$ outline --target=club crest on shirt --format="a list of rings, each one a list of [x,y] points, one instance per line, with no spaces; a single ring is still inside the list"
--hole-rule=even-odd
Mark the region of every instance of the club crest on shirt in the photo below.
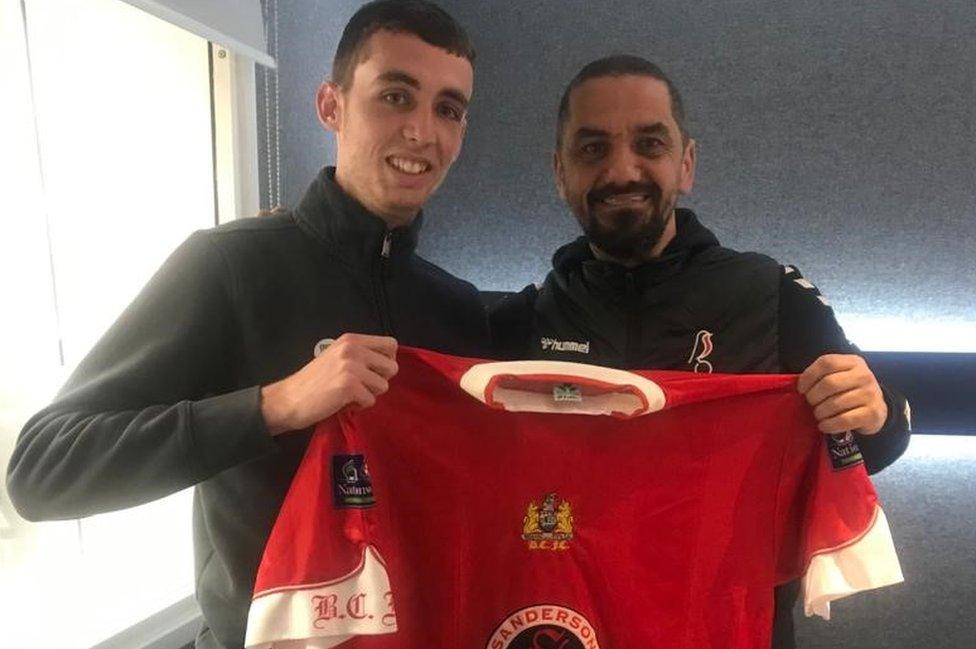
[[[569,542],[573,537],[573,527],[574,521],[571,506],[567,500],[560,501],[556,492],[545,494],[540,503],[530,502],[523,520],[523,526],[522,539],[526,541],[529,550],[569,550]]]
[[[847,468],[863,462],[863,458],[854,436],[852,432],[848,431],[847,432],[838,434],[832,434],[827,436],[827,451],[833,468],[836,470]]]
[[[341,454],[332,456],[333,503],[336,508],[365,508],[375,506],[375,499],[371,479],[364,455],[360,454],[348,455]]]
[[[547,604],[537,604],[516,611],[507,617],[492,633],[485,649],[599,649],[599,644],[594,627],[583,615],[576,611],[562,606]]]

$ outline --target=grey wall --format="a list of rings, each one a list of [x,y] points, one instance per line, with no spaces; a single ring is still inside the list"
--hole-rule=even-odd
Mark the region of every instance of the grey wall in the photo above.
[[[831,298],[840,313],[976,319],[976,171],[976,3],[971,0],[886,0],[870,3],[830,0],[784,3],[777,0],[663,2],[567,0],[445,0],[442,4],[468,28],[479,52],[470,130],[461,159],[430,206],[421,251],[432,260],[486,289],[512,289],[543,277],[553,248],[576,234],[576,226],[552,189],[550,162],[554,114],[563,86],[585,62],[614,51],[642,54],[666,68],[682,90],[700,149],[697,189],[685,202],[732,248],[760,250],[801,267]],[[282,0],[279,7],[282,203],[294,204],[318,167],[330,157],[330,141],[315,120],[312,101],[315,86],[327,72],[339,31],[359,1]]]

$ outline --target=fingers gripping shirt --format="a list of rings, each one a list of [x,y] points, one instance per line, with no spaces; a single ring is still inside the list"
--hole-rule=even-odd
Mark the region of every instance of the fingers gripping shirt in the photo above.
[[[630,372],[552,361],[490,363],[401,348],[399,374],[375,407],[345,414],[318,427],[280,513],[259,570],[247,631],[247,647],[403,647],[436,646],[499,649],[537,646],[626,648],[647,646],[757,648],[770,646],[774,585],[802,577],[806,612],[828,617],[830,600],[903,579],[884,516],[852,440],[819,435],[809,409],[787,375],[700,375],[678,372]]]

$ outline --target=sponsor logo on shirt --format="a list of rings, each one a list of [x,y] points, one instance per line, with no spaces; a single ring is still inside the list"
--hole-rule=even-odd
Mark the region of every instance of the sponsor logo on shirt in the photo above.
[[[713,367],[710,361],[706,360],[713,350],[712,333],[706,330],[700,330],[696,335],[692,351],[687,362],[693,367],[693,371],[699,373],[713,373]]]
[[[543,337],[539,340],[543,351],[574,352],[584,354],[589,354],[590,348],[590,342],[562,341],[547,337]]]
[[[526,541],[529,550],[549,550],[560,551],[569,549],[569,542],[573,537],[573,526],[574,520],[570,504],[566,500],[560,501],[556,493],[549,493],[544,495],[540,503],[530,502],[523,520],[523,528],[522,539]]]
[[[361,453],[353,455],[332,455],[333,500],[335,508],[365,508],[375,506],[375,501],[371,480],[365,458]]]
[[[515,611],[492,632],[485,649],[599,649],[600,646],[593,626],[581,613],[565,607],[548,604],[538,604]]]
[[[827,435],[827,445],[828,455],[835,470],[847,468],[863,462],[863,458],[855,439],[854,434],[849,431],[844,433]]]

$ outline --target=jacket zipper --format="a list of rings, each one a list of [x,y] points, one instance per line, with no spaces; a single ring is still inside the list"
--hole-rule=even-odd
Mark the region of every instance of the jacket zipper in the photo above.
[[[627,321],[626,332],[627,339],[626,344],[625,357],[628,369],[637,367],[638,358],[641,339],[640,306],[636,281],[632,273],[628,272],[626,276],[626,317]]]
[[[381,323],[384,335],[390,336],[394,335],[390,316],[385,283],[388,273],[391,249],[392,230],[387,229],[383,239],[378,263],[374,267],[374,292]]]

